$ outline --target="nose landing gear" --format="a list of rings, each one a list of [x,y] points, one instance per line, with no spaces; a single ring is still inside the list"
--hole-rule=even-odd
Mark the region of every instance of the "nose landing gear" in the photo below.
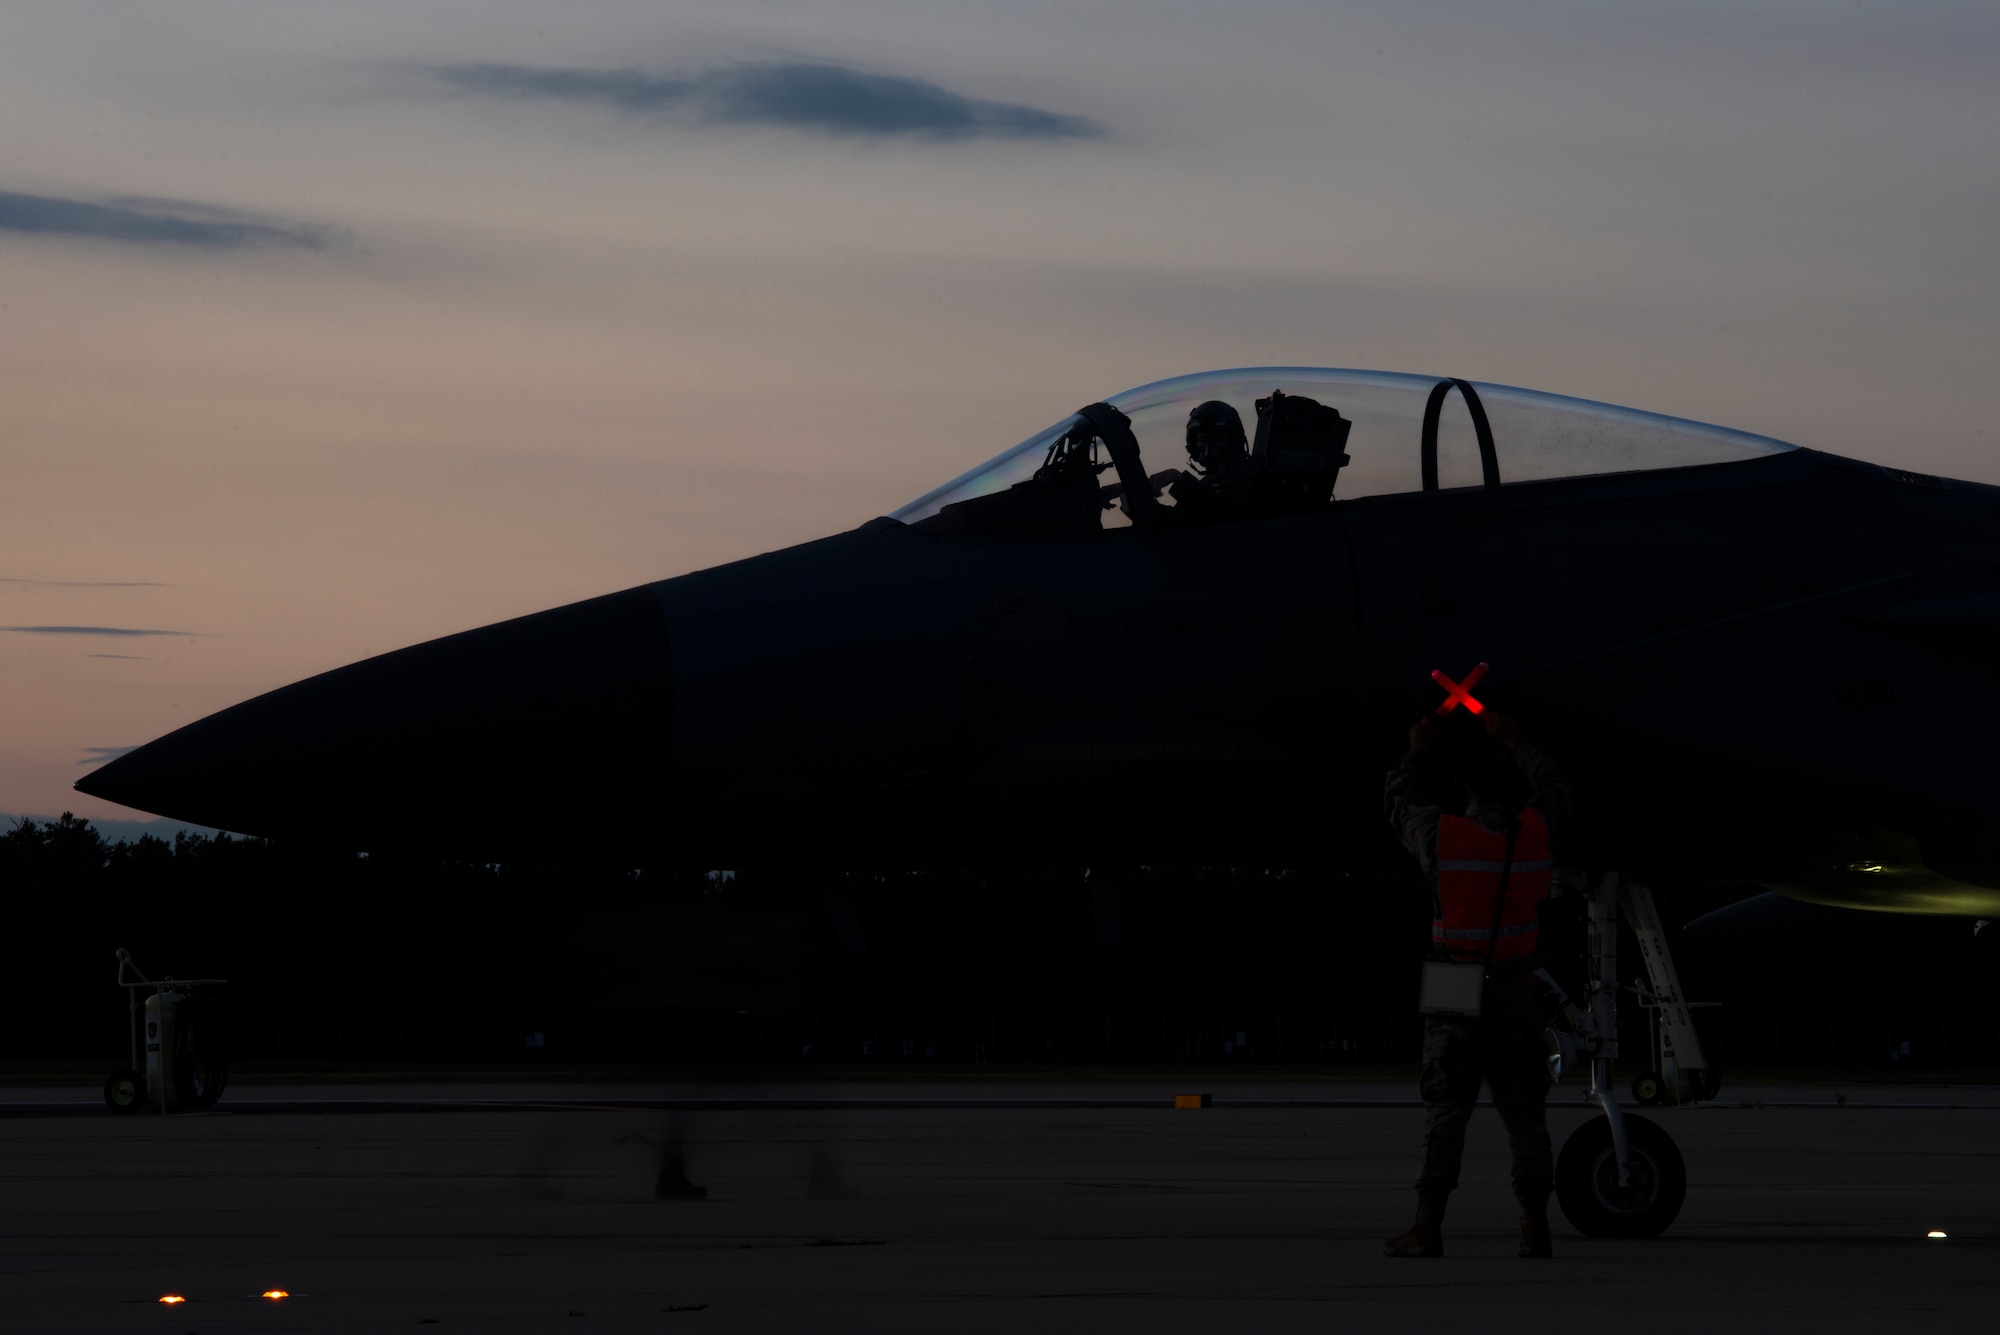
[[[1629,1238],[1657,1236],[1674,1221],[1684,1201],[1687,1185],[1685,1165],[1677,1146],[1662,1128],[1642,1116],[1626,1115],[1623,1119],[1628,1144],[1627,1171],[1622,1175],[1609,1119],[1601,1116],[1584,1124],[1564,1144],[1556,1163],[1556,1196],[1562,1212],[1572,1225],[1587,1236]]]
[[[1555,1198],[1568,1222],[1588,1236],[1632,1238],[1657,1236],[1675,1220],[1685,1200],[1687,1181],[1684,1160],[1669,1134],[1656,1123],[1621,1110],[1611,1082],[1611,1063],[1616,1054],[1616,911],[1622,899],[1630,912],[1654,986],[1645,999],[1657,1012],[1656,1025],[1669,1035],[1665,1051],[1673,1054],[1697,1096],[1712,1095],[1715,1084],[1688,1017],[1648,886],[1607,872],[1587,889],[1591,945],[1589,1010],[1570,1013],[1574,1035],[1552,1036],[1552,1041],[1589,1059],[1590,1087],[1585,1096],[1605,1113],[1583,1124],[1563,1145],[1555,1166]],[[1633,1097],[1649,1106],[1666,1100],[1662,1076],[1649,1070],[1633,1081]],[[1560,1070],[1560,1059],[1551,1058],[1552,1069]]]

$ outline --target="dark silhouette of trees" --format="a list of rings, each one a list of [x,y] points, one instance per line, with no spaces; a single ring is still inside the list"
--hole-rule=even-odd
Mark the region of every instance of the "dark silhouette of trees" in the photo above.
[[[731,877],[678,868],[631,870],[488,865],[383,857],[222,836],[106,842],[89,823],[68,816],[0,830],[0,907],[11,987],[0,1021],[0,1061],[124,1064],[125,994],[112,985],[120,945],[151,975],[229,978],[226,1006],[235,1060],[373,1067],[916,1060],[1055,1063],[1180,1062],[1405,1065],[1416,1057],[1415,969],[1426,948],[1429,896],[1407,859],[1349,871],[1170,865],[1133,868],[741,870]],[[1918,1064],[1992,1062],[1995,1017],[1819,983],[1810,988],[1739,959],[1685,951],[1680,962],[1690,995],[1724,1002],[1736,1061],[1885,1064],[1889,1046],[1909,1039]],[[1715,905],[1692,890],[1663,891],[1674,923]],[[1642,1015],[1629,1006],[1628,1057],[1644,1052]],[[597,841],[587,826],[573,832],[582,864]],[[1549,939],[1577,938],[1574,925],[1555,921]],[[1628,941],[1626,976],[1641,968]]]

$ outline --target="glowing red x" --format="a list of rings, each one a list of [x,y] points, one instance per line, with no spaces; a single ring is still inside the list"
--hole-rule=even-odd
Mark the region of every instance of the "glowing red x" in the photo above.
[[[1446,715],[1463,702],[1470,714],[1477,715],[1483,712],[1484,706],[1470,694],[1472,687],[1478,683],[1488,669],[1488,663],[1479,662],[1466,676],[1462,683],[1455,682],[1441,671],[1435,670],[1431,673],[1432,679],[1447,691],[1447,697],[1435,711],[1438,716]]]

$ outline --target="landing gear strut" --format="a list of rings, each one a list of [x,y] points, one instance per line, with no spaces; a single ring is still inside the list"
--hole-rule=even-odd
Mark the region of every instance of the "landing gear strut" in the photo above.
[[[1634,1096],[1646,1104],[1663,1100],[1667,1081],[1685,1073],[1696,1091],[1713,1090],[1708,1070],[1685,1005],[1649,887],[1610,871],[1588,886],[1590,998],[1587,1011],[1571,1011],[1572,1034],[1551,1035],[1551,1066],[1559,1069],[1565,1057],[1588,1058],[1591,1080],[1585,1098],[1601,1107],[1603,1115],[1584,1124],[1565,1142],[1556,1163],[1556,1198],[1567,1220],[1583,1234],[1601,1237],[1653,1237],[1666,1229],[1679,1214],[1687,1187],[1683,1158],[1667,1132],[1647,1118],[1623,1113],[1612,1085],[1610,1068],[1616,1055],[1617,915],[1621,901],[1630,915],[1653,983],[1648,1004],[1658,1008],[1658,1025],[1676,1069],[1667,1079],[1649,1071],[1634,1082]]]

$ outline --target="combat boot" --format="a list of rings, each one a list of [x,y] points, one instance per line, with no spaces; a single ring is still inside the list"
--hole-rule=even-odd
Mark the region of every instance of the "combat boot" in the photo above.
[[[1442,1193],[1418,1192],[1416,1218],[1410,1229],[1384,1243],[1384,1255],[1391,1257],[1438,1258],[1443,1256],[1442,1225],[1448,1196]]]
[[[1524,1202],[1520,1219],[1520,1241],[1518,1255],[1522,1258],[1540,1259],[1551,1258],[1553,1254],[1546,1199],[1532,1204]]]

